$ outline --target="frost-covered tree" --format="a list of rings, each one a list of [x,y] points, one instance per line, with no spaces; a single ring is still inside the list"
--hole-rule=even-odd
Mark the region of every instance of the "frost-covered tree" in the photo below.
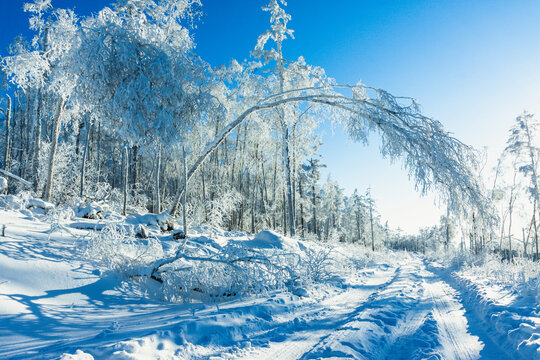
[[[540,147],[537,146],[537,133],[539,129],[539,125],[532,114],[525,112],[517,117],[514,124],[510,130],[510,135],[507,141],[505,152],[513,157],[513,161],[515,173],[519,172],[529,179],[528,193],[533,205],[532,208],[532,218],[531,223],[533,227],[536,249],[536,258],[539,262],[539,250],[537,228],[537,216],[539,204],[538,199],[538,157],[540,153]],[[512,209],[512,197],[511,195],[509,209]],[[516,173],[514,176],[514,185],[515,183]],[[509,240],[511,235],[509,227]]]
[[[130,148],[134,149],[134,183],[138,183],[138,151],[144,146],[151,146],[155,149],[165,145],[169,149],[185,147],[187,134],[195,123],[203,119],[202,110],[208,97],[203,88],[205,81],[205,65],[192,52],[194,45],[190,32],[182,24],[182,19],[192,16],[196,1],[129,1],[119,1],[113,9],[105,8],[95,16],[86,19],[83,24],[81,52],[86,60],[80,63],[79,102],[90,115],[91,123],[99,121],[103,131],[122,141]],[[155,176],[159,184],[160,169],[156,169]],[[160,203],[159,191],[155,196]]]
[[[45,97],[52,98],[54,103],[50,123],[52,131],[48,162],[46,183],[43,194],[48,201],[51,196],[59,134],[62,123],[66,101],[70,96],[75,83],[75,74],[69,70],[74,60],[74,49],[78,46],[77,19],[74,13],[70,10],[58,9],[52,10],[51,0],[35,0],[34,2],[25,4],[24,10],[31,14],[30,23],[30,28],[36,32],[33,42],[34,51],[18,47],[18,53],[3,59],[3,69],[18,87],[27,90],[33,88],[36,92],[38,107],[35,123],[34,180],[34,188],[38,192],[39,177],[38,170],[40,159],[42,118],[45,113],[44,108]]]

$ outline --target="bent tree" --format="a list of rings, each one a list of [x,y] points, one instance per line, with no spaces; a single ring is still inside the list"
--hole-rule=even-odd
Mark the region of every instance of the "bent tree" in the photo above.
[[[369,132],[377,132],[382,139],[381,154],[392,159],[402,158],[410,176],[414,179],[416,187],[420,192],[425,193],[432,188],[440,189],[448,202],[450,208],[456,211],[467,211],[465,204],[483,211],[485,202],[481,188],[473,169],[476,159],[474,151],[444,130],[441,123],[422,114],[414,98],[396,97],[383,90],[368,87],[361,84],[340,86],[328,84],[310,88],[294,89],[260,99],[258,104],[247,109],[239,116],[222,129],[213,141],[209,142],[187,173],[187,181],[193,176],[206,159],[224,140],[234,130],[254,113],[271,110],[285,104],[299,103],[304,106],[313,105],[312,110],[323,116],[331,115],[335,120],[343,123],[346,127],[348,134],[353,140],[365,142]],[[175,214],[179,200],[183,193],[186,184],[182,184],[176,195],[176,200],[170,214]],[[340,88],[350,90],[350,96],[339,93]]]
[[[271,29],[260,37],[254,54],[268,62],[274,61],[276,65],[274,73],[262,75],[265,91],[254,91],[251,99],[242,98],[242,105],[236,106],[242,109],[205,147],[188,170],[186,180],[178,187],[170,214],[176,215],[186,185],[209,156],[236,130],[244,123],[255,117],[278,118],[281,125],[286,186],[287,193],[291,190],[287,132],[287,117],[291,116],[291,106],[308,111],[321,122],[328,119],[345,127],[350,139],[366,143],[370,132],[377,132],[382,141],[381,154],[391,160],[402,159],[417,189],[423,194],[432,188],[439,190],[451,210],[457,212],[468,212],[472,208],[481,213],[485,213],[485,201],[480,184],[474,171],[476,156],[472,149],[445,131],[441,123],[421,113],[419,106],[413,98],[395,96],[381,89],[366,86],[360,83],[353,85],[339,85],[325,75],[322,69],[307,65],[303,58],[293,61],[284,61],[281,50],[281,42],[293,33],[286,28],[290,16],[284,12],[281,6],[287,4],[282,0],[272,0],[264,10],[271,12]],[[288,225],[291,236],[295,234],[295,223],[292,212],[292,198],[287,194]],[[262,50],[268,39],[275,40],[277,47],[268,51]],[[245,66],[244,71],[256,72],[261,70],[262,66]]]

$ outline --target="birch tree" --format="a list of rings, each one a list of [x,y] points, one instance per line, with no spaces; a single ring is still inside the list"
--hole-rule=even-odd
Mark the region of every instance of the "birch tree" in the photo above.
[[[517,117],[514,124],[510,130],[510,135],[507,141],[505,152],[514,156],[514,168],[529,179],[528,193],[533,205],[532,208],[532,225],[534,230],[534,234],[536,255],[536,260],[539,261],[539,250],[537,228],[537,216],[539,204],[538,199],[538,178],[537,174],[538,168],[538,156],[540,153],[540,149],[536,144],[536,137],[539,126],[533,115],[526,112]],[[512,203],[510,203],[510,210],[512,207]]]

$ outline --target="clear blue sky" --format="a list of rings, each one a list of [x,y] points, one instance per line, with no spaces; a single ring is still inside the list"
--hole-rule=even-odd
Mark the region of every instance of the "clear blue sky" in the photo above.
[[[295,30],[295,40],[287,41],[284,50],[287,57],[293,59],[303,55],[309,63],[324,67],[328,74],[342,83],[356,83],[359,79],[371,86],[383,88],[397,95],[417,97],[426,114],[438,119],[461,140],[478,148],[488,146],[490,167],[503,147],[511,122],[524,108],[540,115],[540,0],[471,0],[375,1],[351,0],[289,0],[288,12],[292,15],[291,28]],[[376,138],[368,148],[347,142],[339,131],[333,137],[329,128],[323,128],[325,145],[322,150],[329,171],[349,193],[356,187],[362,190],[371,185],[381,213],[394,226],[413,232],[420,226],[436,223],[440,214],[431,197],[420,199],[399,164],[391,165],[379,156]],[[257,36],[268,27],[268,16],[259,9],[267,0],[203,0],[203,16],[195,32],[199,56],[215,66],[235,58],[243,61],[255,44]],[[22,11],[22,0],[0,0],[2,7],[0,14],[0,54],[5,54],[5,49],[14,36],[27,30],[27,17]],[[76,12],[83,15],[96,11],[112,2],[105,0],[52,0],[56,7],[76,8]]]

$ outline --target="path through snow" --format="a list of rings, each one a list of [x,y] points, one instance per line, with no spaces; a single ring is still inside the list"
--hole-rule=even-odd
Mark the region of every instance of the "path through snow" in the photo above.
[[[333,358],[373,359],[476,359],[502,353],[489,339],[471,333],[465,311],[454,290],[440,278],[428,270],[420,257],[413,257],[401,265],[384,271],[375,271],[366,284],[349,284],[344,293],[329,299],[321,307],[326,310],[308,312],[295,319],[302,327],[276,341],[271,341],[266,349],[255,349],[245,358],[270,359],[310,359]]]
[[[75,354],[73,358],[83,358],[85,352],[98,359],[220,359],[307,359],[334,358],[375,359],[488,359],[500,357],[501,349],[490,340],[482,326],[462,305],[459,294],[436,273],[428,269],[422,257],[416,255],[390,256],[387,261],[372,262],[358,271],[339,274],[341,280],[311,289],[308,298],[279,292],[256,298],[242,298],[219,304],[168,304],[146,298],[128,288],[121,279],[102,277],[83,259],[74,258],[74,239],[68,234],[48,236],[49,225],[13,213],[0,210],[0,216],[8,225],[8,234],[0,243],[0,358],[28,359],[57,358],[64,353]],[[503,354],[502,358],[513,358],[508,354]]]

